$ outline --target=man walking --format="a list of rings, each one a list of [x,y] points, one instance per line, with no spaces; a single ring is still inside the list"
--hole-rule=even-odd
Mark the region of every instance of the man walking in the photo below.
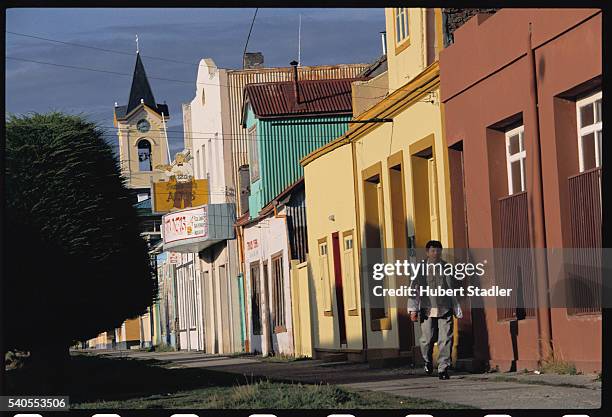
[[[443,380],[449,379],[448,369],[451,364],[451,357],[453,341],[453,315],[461,319],[462,315],[458,302],[454,296],[442,295],[421,295],[421,289],[437,290],[441,288],[445,290],[453,289],[455,277],[444,273],[446,262],[442,260],[441,255],[443,247],[440,241],[432,240],[426,244],[426,262],[422,265],[426,268],[411,282],[411,287],[416,289],[416,296],[408,298],[408,311],[413,322],[419,321],[421,329],[420,347],[425,364],[425,372],[429,375],[433,374],[433,348],[437,338],[439,351],[438,364],[438,377]]]

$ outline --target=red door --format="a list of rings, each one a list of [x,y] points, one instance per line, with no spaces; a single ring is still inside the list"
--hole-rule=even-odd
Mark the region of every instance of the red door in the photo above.
[[[338,321],[341,345],[347,345],[345,313],[343,295],[343,289],[341,265],[339,236],[337,231],[332,234],[333,257],[334,267],[335,287],[338,317]]]

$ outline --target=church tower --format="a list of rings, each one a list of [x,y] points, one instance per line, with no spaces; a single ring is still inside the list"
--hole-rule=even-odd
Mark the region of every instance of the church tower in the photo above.
[[[119,152],[122,173],[129,188],[133,189],[138,196],[138,202],[151,196],[152,181],[158,181],[164,178],[163,170],[156,170],[156,166],[170,163],[165,131],[165,124],[169,118],[168,105],[156,103],[139,53],[137,52],[135,65],[128,104],[114,107],[114,126],[118,128]]]

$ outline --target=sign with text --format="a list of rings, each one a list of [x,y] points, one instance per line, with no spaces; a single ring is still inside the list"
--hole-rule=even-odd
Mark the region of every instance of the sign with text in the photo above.
[[[181,263],[181,253],[175,252],[169,252],[168,260],[170,264],[174,264],[175,265]]]
[[[169,164],[156,165],[155,170],[159,172],[163,172],[168,181],[160,181],[152,183],[153,205],[152,209],[154,213],[166,213],[172,211],[208,204],[208,198],[209,192],[207,179],[195,179],[193,169],[191,151],[187,148],[182,151],[175,154],[175,159]]]
[[[163,227],[163,240],[165,244],[182,240],[196,238],[208,238],[208,206],[185,210],[167,214],[162,217]]]
[[[153,213],[166,213],[175,210],[208,204],[209,188],[207,179],[192,179],[187,182],[180,183],[173,179],[167,181],[161,181],[153,182],[152,186],[153,206]]]

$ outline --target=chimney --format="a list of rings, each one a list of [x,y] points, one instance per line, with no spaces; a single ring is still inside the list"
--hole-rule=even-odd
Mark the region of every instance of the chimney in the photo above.
[[[299,87],[298,82],[298,62],[294,60],[290,62],[290,64],[293,68],[294,76],[294,91],[296,99],[296,103],[300,103]]]
[[[264,55],[260,52],[246,52],[243,57],[243,69],[248,69],[263,68],[264,60]]]
[[[383,55],[385,55],[387,54],[386,41],[386,31],[382,31],[380,32],[381,36],[382,46],[382,51]]]

